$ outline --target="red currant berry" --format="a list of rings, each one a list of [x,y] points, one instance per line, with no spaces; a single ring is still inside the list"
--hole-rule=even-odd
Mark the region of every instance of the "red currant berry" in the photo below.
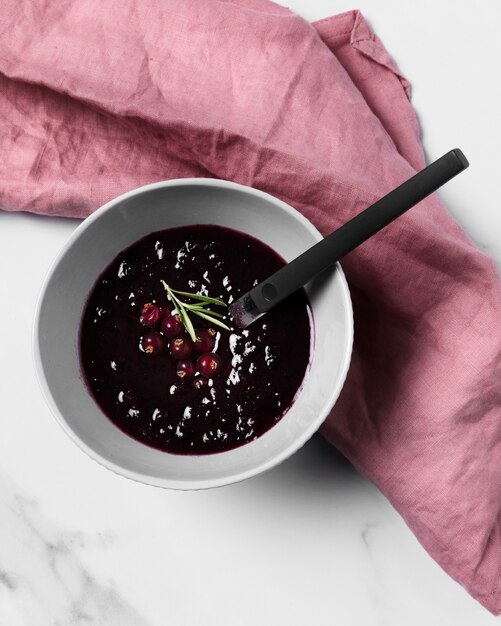
[[[173,357],[179,360],[183,360],[188,358],[192,352],[192,342],[187,338],[178,337],[170,343],[170,352]]]
[[[173,316],[169,315],[162,320],[161,330],[163,334],[170,339],[173,339],[180,336],[183,332],[183,325],[179,317],[180,316]]]
[[[145,326],[154,327],[159,322],[160,318],[160,314],[159,309],[156,305],[151,303],[147,303],[142,307],[140,315],[140,323]]]
[[[213,349],[215,344],[216,332],[213,328],[201,328],[195,330],[196,340],[193,344],[193,348],[200,353],[204,353],[211,352]]]
[[[221,369],[222,363],[221,359],[218,354],[212,353],[206,353],[198,358],[197,363],[197,368],[200,374],[208,378],[214,377],[218,374]]]
[[[190,360],[180,360],[177,367],[177,375],[182,379],[189,378],[193,377],[196,372],[196,366],[194,362]]]
[[[166,348],[166,343],[165,339],[161,333],[157,332],[152,332],[145,335],[141,338],[141,347],[144,353],[151,356],[156,356],[164,352]]]

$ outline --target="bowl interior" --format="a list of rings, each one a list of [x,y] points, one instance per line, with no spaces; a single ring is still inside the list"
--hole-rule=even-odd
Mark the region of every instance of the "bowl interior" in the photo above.
[[[231,183],[198,179],[160,183],[133,191],[105,205],[77,229],[51,270],[40,298],[35,327],[35,356],[43,390],[54,413],[69,435],[91,456],[111,469],[137,480],[161,486],[180,488],[197,488],[221,485],[253,475],[283,460],[303,444],[320,425],[339,394],[349,363],[352,339],[352,315],[348,289],[339,266],[325,272],[308,286],[314,319],[314,347],[309,370],[298,398],[282,420],[262,437],[235,450],[207,456],[184,456],[167,454],[139,443],[125,434],[104,416],[85,386],[81,375],[78,352],[78,335],[80,320],[87,296],[98,276],[120,251],[145,235],[154,231],[182,225],[207,223],[221,225],[248,233],[268,244],[287,260],[291,260],[322,237],[305,218],[285,204],[266,194]]]

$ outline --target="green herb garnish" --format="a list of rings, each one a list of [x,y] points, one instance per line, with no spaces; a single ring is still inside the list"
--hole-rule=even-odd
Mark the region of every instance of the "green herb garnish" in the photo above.
[[[226,303],[219,299],[201,295],[172,289],[166,282],[161,280],[169,298],[178,312],[182,322],[191,338],[194,342],[197,340],[195,330],[189,314],[194,314],[210,322],[211,323],[224,329],[230,331],[230,328],[218,318],[223,318],[223,314],[205,308],[211,304],[228,308]],[[180,300],[177,296],[183,296],[195,300],[195,303],[187,303]]]

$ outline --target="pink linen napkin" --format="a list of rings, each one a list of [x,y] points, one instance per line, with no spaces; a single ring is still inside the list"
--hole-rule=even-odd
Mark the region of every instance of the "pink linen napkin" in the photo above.
[[[0,22],[0,204],[4,209],[83,217],[114,196],[143,184],[172,177],[207,176],[228,179],[260,188],[293,204],[326,235],[425,165],[416,118],[409,100],[409,85],[357,10],[311,24],[281,7],[265,1],[173,0],[85,0],[74,4],[57,0],[3,0]],[[474,246],[434,195],[343,260],[352,291],[355,313],[355,348],[349,375],[339,401],[323,427],[323,434],[383,491],[434,559],[494,614],[501,613],[501,541],[499,515],[501,500],[501,287],[494,263]]]

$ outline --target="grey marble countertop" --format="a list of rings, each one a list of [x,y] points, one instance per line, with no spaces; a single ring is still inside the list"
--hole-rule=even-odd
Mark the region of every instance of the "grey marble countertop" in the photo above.
[[[31,352],[31,325],[39,288],[51,262],[78,222],[0,212],[0,329],[0,626],[68,626],[88,624],[116,626],[208,626],[295,625],[339,626],[481,626],[499,623],[433,562],[383,496],[318,435],[288,461],[268,473],[234,486],[203,492],[173,492],[145,486],[114,475],[87,458],[63,433],[44,403],[35,378]],[[441,192],[442,199],[474,240],[501,265],[501,213],[499,209],[500,81],[499,77],[501,5],[498,1],[453,2],[366,0],[353,5],[335,0],[292,0],[287,5],[310,20],[359,7],[412,83],[414,103],[424,130],[423,138],[429,161],[453,147],[461,147],[472,163],[469,170]]]

